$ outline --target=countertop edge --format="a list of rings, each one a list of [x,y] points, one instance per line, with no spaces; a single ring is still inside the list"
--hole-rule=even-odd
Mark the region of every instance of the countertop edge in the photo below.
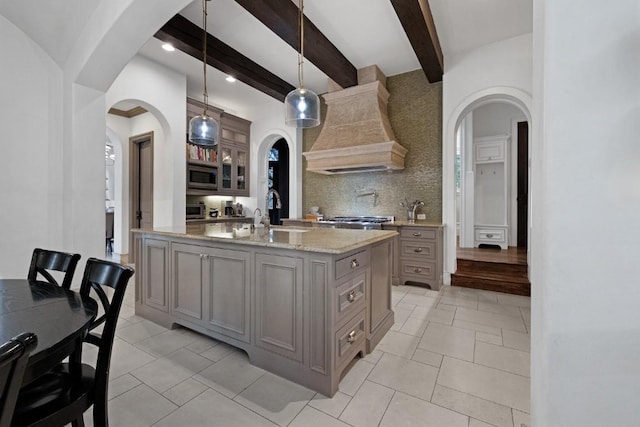
[[[141,234],[149,234],[183,239],[222,243],[232,245],[239,245],[252,246],[309,252],[332,254],[342,254],[395,237],[400,233],[389,230],[376,230],[376,236],[371,236],[364,240],[338,248],[319,247],[311,245],[297,244],[274,242],[265,242],[246,240],[239,240],[220,237],[202,235],[150,229],[131,229],[132,233]],[[312,230],[307,231],[312,233]]]

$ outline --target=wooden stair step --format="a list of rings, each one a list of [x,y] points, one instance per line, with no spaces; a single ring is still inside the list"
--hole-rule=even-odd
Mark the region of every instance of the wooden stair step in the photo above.
[[[531,287],[527,278],[526,282],[522,281],[498,280],[491,278],[486,278],[455,273],[457,274],[452,274],[451,281],[452,286],[455,286],[506,293],[527,296],[531,296]]]
[[[498,262],[477,261],[457,259],[457,269],[456,273],[482,273],[508,275],[523,277],[527,277],[528,271],[527,265],[513,264]]]

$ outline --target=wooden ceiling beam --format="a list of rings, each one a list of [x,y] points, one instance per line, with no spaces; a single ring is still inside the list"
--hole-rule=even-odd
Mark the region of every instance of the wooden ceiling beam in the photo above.
[[[306,58],[341,87],[345,88],[357,85],[357,69],[350,62],[305,15],[304,20],[304,53]],[[297,51],[300,51],[299,34],[299,10],[297,5],[290,0],[237,0],[235,1]]]
[[[443,56],[432,15],[429,7],[428,0],[390,0],[414,50],[425,74],[431,83],[442,81],[444,67]]]
[[[207,45],[207,64],[274,98],[283,101],[288,93],[296,88],[285,81],[210,34],[208,34]],[[170,43],[176,48],[201,61],[203,56],[202,52],[203,44],[203,30],[197,25],[180,15],[176,15],[155,34],[156,38],[164,42]]]

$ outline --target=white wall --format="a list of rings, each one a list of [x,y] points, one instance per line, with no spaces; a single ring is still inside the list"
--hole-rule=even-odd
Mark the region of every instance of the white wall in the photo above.
[[[154,226],[180,225],[184,224],[185,186],[185,153],[184,149],[186,126],[186,76],[137,55],[126,66],[106,93],[106,111],[119,101],[131,100],[145,107],[150,112],[128,119],[123,119],[128,122],[125,126],[121,119],[109,118],[124,145],[123,172],[127,174],[127,179],[122,179],[122,212],[116,211],[116,218],[120,213],[122,220],[121,227],[116,221],[114,233],[121,242],[120,253],[128,253],[128,206],[124,201],[129,201],[128,178],[128,167],[129,137],[154,130]]]
[[[476,138],[480,137],[501,135],[512,134],[513,129],[511,128],[512,120],[525,121],[526,118],[520,109],[514,105],[502,102],[491,102],[474,109],[473,124],[473,133]],[[512,135],[517,142],[517,135]]]
[[[278,139],[283,138],[288,142],[290,153],[290,173],[289,216],[293,218],[301,216],[302,204],[302,134],[294,128],[285,125],[284,110],[283,104],[275,99],[248,111],[248,118],[252,119],[251,132],[251,175],[250,179],[251,191],[251,198],[237,197],[238,201],[248,208],[246,215],[251,215],[256,207],[259,207],[264,215],[267,186],[267,151]]]
[[[455,253],[456,216],[455,193],[455,137],[456,127],[469,111],[487,102],[504,99],[530,111],[532,80],[532,34],[527,34],[487,45],[461,55],[448,57],[445,63],[445,72],[443,76],[443,223],[445,227],[444,245],[445,263],[445,282],[455,270],[456,257]]]
[[[0,72],[0,145],[2,152],[0,156],[0,229],[0,277],[26,277],[33,248],[38,246],[70,250],[74,248],[64,245],[62,237],[62,173],[66,161],[62,155],[61,99],[62,87],[62,72],[44,52],[10,22],[0,15],[0,55],[3,59]]]
[[[534,120],[533,166],[534,170],[534,226],[540,235],[533,249],[533,277],[536,283],[532,300],[532,424],[539,426],[630,426],[639,424],[640,395],[637,390],[640,379],[637,357],[640,352],[640,291],[637,268],[640,251],[640,141],[640,6],[637,0],[600,1],[583,0],[578,8],[572,0],[534,1],[535,65],[535,111],[543,120]]]
[[[5,60],[0,68],[0,139],[3,151],[0,162],[3,171],[0,192],[3,203],[0,216],[2,258],[0,262],[0,274],[4,277],[24,277],[33,248],[39,246],[78,252],[83,256],[79,270],[84,269],[84,262],[89,256],[104,256],[104,182],[105,102],[104,91],[131,57],[160,26],[187,4],[190,0],[100,0],[86,25],[77,32],[76,44],[65,43],[58,58],[65,58],[64,64],[56,65],[49,55],[4,17],[0,15],[0,54]],[[24,25],[36,40],[42,38],[38,31],[47,32],[48,26]],[[31,24],[49,16],[37,16],[38,11],[25,4]],[[61,50],[56,43],[47,43],[48,47],[54,46],[57,53]],[[27,12],[17,13],[19,18]]]

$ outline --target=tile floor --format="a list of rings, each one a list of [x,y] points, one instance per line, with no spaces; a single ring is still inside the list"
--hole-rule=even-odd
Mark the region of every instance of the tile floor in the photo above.
[[[530,425],[530,361],[530,298],[445,286],[440,293],[410,286],[393,287],[393,301],[396,323],[371,354],[357,362],[341,382],[339,392],[331,399],[251,365],[245,353],[227,345],[182,328],[169,330],[134,315],[133,286],[129,288],[119,322],[111,369],[109,413],[112,426],[153,426],[403,426],[520,427]],[[85,356],[89,361],[96,354],[85,350]],[[84,415],[88,425],[92,425],[89,412]]]

